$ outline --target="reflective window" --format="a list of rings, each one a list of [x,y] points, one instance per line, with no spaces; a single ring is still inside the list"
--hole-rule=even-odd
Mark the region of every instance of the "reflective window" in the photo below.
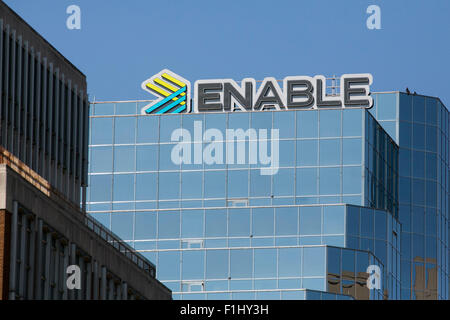
[[[276,208],[276,235],[295,235],[299,232],[297,230],[298,220],[298,211],[297,207],[284,207],[286,208],[280,207],[282,208]]]
[[[256,170],[250,170],[250,196],[254,197],[261,196],[270,196],[271,192],[271,182],[272,176],[270,175],[261,175],[261,173],[259,169],[254,169]]]
[[[204,251],[203,250],[199,251],[183,251],[182,256],[182,279],[184,280],[189,279],[187,280],[198,279],[204,279]]]
[[[228,198],[248,198],[248,174],[249,174],[248,170],[228,170]],[[224,195],[220,196],[223,197]]]
[[[136,200],[156,200],[157,194],[157,173],[146,173],[142,174],[136,174]]]
[[[254,249],[254,261],[255,265],[254,276],[256,278],[271,278],[276,277],[277,271],[277,253],[276,249]]]
[[[167,116],[160,117],[160,142],[171,142],[172,133],[177,129],[181,128],[181,117],[177,116],[169,116],[171,115]],[[193,132],[191,132],[191,138],[193,138]]]
[[[113,130],[113,118],[92,118],[91,128],[91,144],[93,145],[108,144],[112,144]]]
[[[157,279],[162,280],[180,280],[180,251],[160,251],[158,254]]]
[[[303,166],[312,166],[317,165],[318,161],[318,140],[313,139],[315,140],[299,140],[297,143],[297,164]]]
[[[300,207],[300,235],[307,235],[320,234],[321,232],[322,219],[321,218],[321,206],[316,206],[314,207]]]
[[[156,171],[158,168],[158,145],[137,145],[136,148],[137,167],[137,171]]]
[[[325,272],[325,247],[305,247],[303,250],[303,276],[307,277],[310,276],[324,276]]]
[[[203,237],[203,228],[204,214],[203,210],[186,210],[182,212],[182,238],[198,238]]]
[[[360,109],[348,109],[343,111],[343,135],[346,136],[362,136],[362,120],[363,122],[362,114],[362,110]]]
[[[227,214],[226,210],[206,210],[205,215],[206,213],[206,237],[225,237],[227,234]]]
[[[113,201],[130,201],[134,200],[134,174],[121,174],[119,175],[114,175],[113,192]]]
[[[135,143],[135,138],[136,118],[134,117],[115,117],[114,144],[130,144]]]
[[[361,230],[361,236],[369,238],[373,238],[374,221],[373,216],[373,209],[361,208],[360,212],[361,216],[360,224]]]
[[[158,239],[172,239],[179,238],[180,234],[180,215],[179,211],[160,211],[158,214]]]
[[[175,199],[179,198],[179,194],[180,176],[179,172],[159,172],[159,199]]]
[[[253,250],[249,249],[241,249],[237,250],[230,250],[230,274],[231,278],[252,278],[253,262]]]
[[[425,97],[421,96],[414,96],[413,99],[412,107],[413,113],[413,121],[416,122],[425,122]]]
[[[225,171],[204,171],[204,192],[205,198],[225,198]]]
[[[285,111],[283,112],[274,112],[273,115],[273,128],[279,130],[279,137],[280,139],[291,138],[295,138],[295,112],[289,111]]]
[[[347,165],[352,164],[360,164],[362,163],[361,159],[362,155],[362,140],[360,139],[343,139],[343,163]]]
[[[156,239],[156,231],[157,227],[156,218],[156,212],[137,212],[135,215],[135,240]]]
[[[280,167],[291,167],[295,166],[295,141],[291,140],[283,140],[279,141],[279,163]]]
[[[296,195],[313,195],[317,194],[318,168],[297,168],[296,187]]]
[[[311,138],[318,137],[318,111],[306,111],[304,112],[297,112],[297,138]]]
[[[158,121],[160,117],[156,116],[139,116],[137,119],[137,134],[136,143],[157,143],[159,139],[159,125]]]
[[[294,193],[294,178],[295,170],[293,169],[279,169],[277,174],[273,175],[274,192],[274,196],[280,196],[293,195]]]
[[[228,230],[229,236],[250,236],[250,213],[249,209],[229,209],[229,223]]]
[[[174,158],[172,158],[172,152],[174,149],[176,145],[174,144],[160,144],[159,147],[159,166],[160,170],[179,170],[180,168],[180,164],[176,164],[180,159],[177,157],[179,156],[175,151],[174,154]]]
[[[323,229],[324,234],[343,234],[345,227],[345,206],[323,206],[324,214],[324,231]]]
[[[270,236],[274,234],[274,210],[271,208],[254,208],[252,211],[252,232],[253,236]]]
[[[321,139],[320,142],[320,154],[319,156],[321,165],[337,165],[341,163],[341,139]]]
[[[279,248],[279,269],[278,271],[279,277],[297,277],[301,275],[301,258],[302,248]]]
[[[112,163],[113,158],[112,147],[90,147],[91,160],[89,164],[90,166],[90,172],[96,173],[107,172],[112,172]]]
[[[135,147],[133,146],[116,146],[114,149],[114,172],[131,172],[135,171]]]
[[[382,120],[395,120],[396,118],[397,94],[380,94],[378,95],[377,96],[377,119]]]
[[[206,255],[206,277],[209,279],[224,279],[228,278],[229,254],[229,250],[207,250]]]
[[[341,136],[341,110],[321,110],[320,113],[320,137],[337,137]]]
[[[202,199],[202,183],[203,173],[202,171],[188,172],[183,171],[181,179],[182,187],[182,199]]]
[[[111,230],[122,239],[125,240],[132,240],[133,238],[133,226],[134,214],[129,212],[124,212],[126,213],[112,213],[111,216]]]
[[[343,193],[348,194],[357,194],[361,193],[362,177],[361,167],[357,166],[359,167],[344,167],[343,170]]]
[[[339,194],[340,192],[340,168],[338,167],[336,168],[320,168],[320,194],[324,195],[325,194]]]

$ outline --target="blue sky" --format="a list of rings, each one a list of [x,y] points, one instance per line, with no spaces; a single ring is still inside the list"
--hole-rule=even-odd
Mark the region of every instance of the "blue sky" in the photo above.
[[[446,0],[314,0],[273,1],[259,0],[172,0],[168,1],[122,0],[3,0],[80,69],[87,76],[90,99],[107,100],[147,99],[153,97],[140,88],[141,82],[164,68],[168,68],[193,82],[198,79],[219,78],[231,78],[238,80],[247,77],[259,79],[269,76],[281,79],[289,75],[340,75],[344,73],[372,73],[374,77],[373,91],[403,90],[407,87],[421,94],[437,96],[450,107],[450,1]],[[66,25],[66,8],[73,3],[81,7],[82,30],[67,30]],[[370,30],[366,28],[367,7],[373,4],[381,6],[382,30]]]

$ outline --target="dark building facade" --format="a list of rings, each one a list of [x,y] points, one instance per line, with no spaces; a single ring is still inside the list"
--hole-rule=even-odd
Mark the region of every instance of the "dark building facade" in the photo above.
[[[79,204],[85,202],[83,191],[87,185],[87,158],[89,129],[88,125],[89,107],[86,91],[86,77],[5,4],[0,1],[0,298],[13,300],[34,299],[56,300],[77,299],[125,300],[130,299],[171,299],[171,291],[155,279],[156,271],[155,266],[103,226],[87,216]],[[75,275],[74,282],[80,284],[73,288],[67,282],[71,275]]]

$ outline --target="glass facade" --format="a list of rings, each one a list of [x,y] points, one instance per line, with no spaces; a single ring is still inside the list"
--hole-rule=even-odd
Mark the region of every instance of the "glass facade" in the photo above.
[[[378,121],[394,139],[399,147],[399,219],[402,225],[401,245],[402,249],[401,268],[402,291],[401,295],[402,299],[448,299],[449,271],[448,221],[449,213],[449,111],[438,98],[400,93],[375,94],[376,105],[371,111]]]
[[[187,114],[151,116],[137,114],[146,102],[98,103],[91,106],[90,169],[87,211],[157,265],[157,278],[172,289],[174,299],[288,299],[352,297],[358,299],[400,299],[400,240],[401,226],[398,221],[398,146],[369,112],[363,109],[278,111]],[[274,152],[274,135],[272,129],[278,129],[279,166],[274,175],[261,174],[264,164],[251,162],[252,141],[258,141],[257,150],[261,156],[261,141],[266,139],[269,151]],[[185,145],[172,137],[177,129],[185,129],[193,139],[188,142],[187,162],[179,163],[171,159],[175,148]],[[239,149],[234,153],[232,162],[222,153],[228,152],[227,146],[240,144],[226,136],[227,129],[245,131],[249,137],[240,138],[246,149],[240,160]],[[367,288],[368,268],[373,264],[381,269],[381,288],[372,290]],[[215,143],[214,160],[208,162],[204,154]],[[195,150],[203,151],[203,161],[195,161]],[[208,140],[207,133],[210,129],[216,132],[214,141]],[[248,129],[255,129],[256,136],[250,135]],[[260,129],[269,133],[262,139]]]

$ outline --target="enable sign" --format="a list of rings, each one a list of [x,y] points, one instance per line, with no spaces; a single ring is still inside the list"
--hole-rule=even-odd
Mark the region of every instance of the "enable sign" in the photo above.
[[[255,79],[249,78],[242,79],[240,86],[232,79],[197,80],[194,84],[194,96],[192,102],[192,108],[190,99],[191,87],[190,82],[166,69],[142,83],[142,88],[150,93],[158,95],[160,99],[142,109],[142,114],[155,114],[189,112],[231,112],[236,110],[245,111],[257,111],[271,109],[281,110],[286,109],[334,108],[357,107],[371,108],[373,104],[370,89],[373,79],[372,74],[345,74],[340,77],[340,95],[326,95],[326,77],[319,75],[314,77],[302,76],[290,76],[283,79],[283,88],[280,87],[277,80],[271,77],[265,78],[258,88]]]

